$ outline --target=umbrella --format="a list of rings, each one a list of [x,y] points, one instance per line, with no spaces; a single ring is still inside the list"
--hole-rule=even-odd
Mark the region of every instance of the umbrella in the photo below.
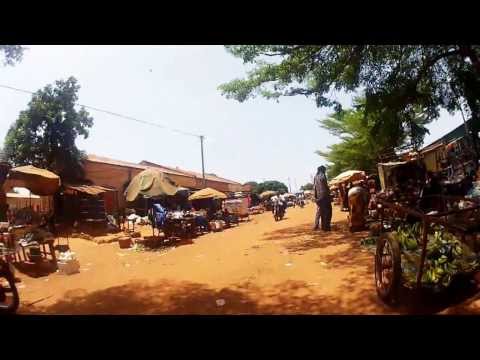
[[[174,182],[166,175],[162,172],[156,169],[149,168],[136,175],[131,181],[124,193],[128,202],[132,202],[140,195],[147,197],[156,197],[164,195],[168,195],[171,196],[176,194],[178,189]]]
[[[179,195],[186,196],[184,195],[188,196],[190,191],[190,189],[182,187],[178,187],[177,189],[177,193],[175,194]]]
[[[277,192],[273,191],[265,191],[263,192],[259,195],[262,200],[269,198],[275,195],[277,195]]]
[[[214,189],[210,188],[206,188],[196,192],[189,196],[188,200],[192,201],[193,200],[210,199],[208,198],[217,199],[226,199],[227,197],[225,194]]]
[[[347,182],[351,182],[364,179],[365,177],[365,173],[364,171],[352,170],[348,170],[338,175],[330,181],[330,185],[338,184],[340,183]]]
[[[54,173],[45,169],[38,168],[34,166],[29,165],[27,166],[23,166],[10,169],[5,185],[6,188],[23,187],[28,189],[33,193],[37,195],[46,196],[55,194],[61,185],[60,177]]]

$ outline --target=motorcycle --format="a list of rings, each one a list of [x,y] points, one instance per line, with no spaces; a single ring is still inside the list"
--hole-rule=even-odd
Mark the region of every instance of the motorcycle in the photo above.
[[[15,314],[19,306],[19,296],[17,288],[15,284],[14,270],[12,265],[6,261],[0,258],[0,314]]]
[[[285,207],[282,205],[278,203],[277,202],[274,206],[273,213],[275,221],[277,221],[282,220],[285,214]]]
[[[303,199],[300,199],[298,202],[299,207],[302,208],[305,206],[305,203]]]

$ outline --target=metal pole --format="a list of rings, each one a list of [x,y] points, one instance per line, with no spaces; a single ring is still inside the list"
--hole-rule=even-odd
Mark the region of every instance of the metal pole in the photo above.
[[[205,172],[204,167],[204,150],[203,143],[204,137],[202,134],[200,137],[201,147],[201,151],[202,169],[203,187],[204,189],[206,186]]]
[[[291,189],[290,178],[288,178],[289,190],[290,194],[291,193]]]

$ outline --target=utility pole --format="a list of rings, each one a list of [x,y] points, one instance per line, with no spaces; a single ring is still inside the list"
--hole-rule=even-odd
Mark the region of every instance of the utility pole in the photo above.
[[[206,188],[205,169],[204,168],[204,147],[203,145],[204,137],[205,136],[201,135],[198,137],[200,138],[201,146],[201,151],[202,169],[203,187],[204,188]]]
[[[291,189],[290,178],[288,178],[289,190],[290,194],[291,193]]]

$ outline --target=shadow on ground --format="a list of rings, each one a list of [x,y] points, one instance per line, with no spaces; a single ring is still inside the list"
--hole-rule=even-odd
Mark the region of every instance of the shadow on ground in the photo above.
[[[311,224],[306,224],[277,230],[264,234],[263,240],[285,241],[284,246],[290,251],[294,252],[299,251],[303,252],[313,249],[325,248],[331,246],[337,246],[342,244],[346,244],[360,248],[360,240],[366,236],[367,232],[365,231],[351,233],[348,229],[347,221],[340,221],[332,224],[332,231],[328,232],[318,231],[314,231]]]
[[[454,284],[448,293],[436,295],[407,291],[402,293],[401,306],[391,307],[386,305],[377,297],[374,281],[373,254],[365,250],[359,242],[365,233],[349,233],[345,222],[338,222],[331,233],[313,232],[308,224],[279,230],[265,234],[264,240],[280,240],[282,245],[290,252],[302,252],[331,247],[319,255],[319,261],[325,262],[327,266],[339,269],[346,274],[339,282],[338,287],[332,295],[322,295],[315,286],[322,286],[321,281],[317,284],[294,280],[285,281],[268,287],[260,287],[247,281],[220,289],[212,288],[205,284],[182,281],[161,280],[157,282],[137,281],[88,293],[82,289],[68,291],[63,298],[53,304],[44,306],[39,303],[30,306],[22,305],[19,313],[28,314],[206,314],[212,315],[229,314],[434,314],[438,313],[459,314],[480,314],[479,293],[468,281],[460,281]]]
[[[340,298],[344,298],[342,304],[339,308],[341,313],[349,314],[353,313],[362,314],[368,313],[373,314],[433,314],[437,313],[460,314],[480,314],[480,304],[475,308],[474,302],[480,299],[480,291],[468,279],[460,279],[452,284],[448,290],[437,295],[427,291],[413,291],[402,288],[399,306],[393,307],[386,305],[377,297],[374,278],[374,254],[359,244],[360,240],[368,235],[367,231],[350,233],[346,221],[340,221],[332,225],[332,232],[312,231],[311,223],[279,230],[264,234],[264,240],[274,240],[281,241],[286,250],[292,253],[298,252],[303,253],[311,250],[331,248],[331,252],[320,257],[317,262],[325,264],[330,267],[347,271],[349,275],[340,281],[338,292]],[[349,294],[347,301],[344,294]],[[336,302],[330,299],[331,304]]]
[[[247,282],[237,286],[220,289],[213,289],[203,284],[188,282],[176,282],[163,280],[152,285],[142,280],[89,293],[79,289],[67,292],[64,298],[50,306],[24,305],[19,309],[21,314],[156,314],[189,314],[214,315],[229,314],[234,315],[251,314],[431,314],[443,311],[447,306],[449,314],[479,314],[480,310],[469,305],[479,297],[470,299],[467,303],[455,304],[438,302],[434,304],[423,303],[423,308],[391,308],[385,305],[377,298],[374,288],[365,288],[356,292],[346,300],[338,297],[318,295],[310,285],[302,281],[286,281],[274,287],[260,288]],[[341,286],[340,291],[348,291],[347,287]],[[355,287],[355,278],[349,284]]]
[[[49,261],[43,261],[38,263],[18,262],[14,264],[15,269],[19,272],[23,274],[33,278],[37,278],[47,276],[57,271],[57,269],[53,263]]]
[[[149,284],[143,281],[138,281],[90,293],[80,289],[67,292],[62,300],[50,306],[21,306],[20,313],[26,314],[332,314],[355,313],[360,309],[348,309],[337,299],[327,296],[316,296],[314,292],[306,283],[299,281],[287,281],[273,288],[261,289],[248,283],[244,283],[234,287],[216,290],[201,284],[188,282],[174,282],[165,280],[154,284]],[[224,305],[216,302],[224,300]]]

